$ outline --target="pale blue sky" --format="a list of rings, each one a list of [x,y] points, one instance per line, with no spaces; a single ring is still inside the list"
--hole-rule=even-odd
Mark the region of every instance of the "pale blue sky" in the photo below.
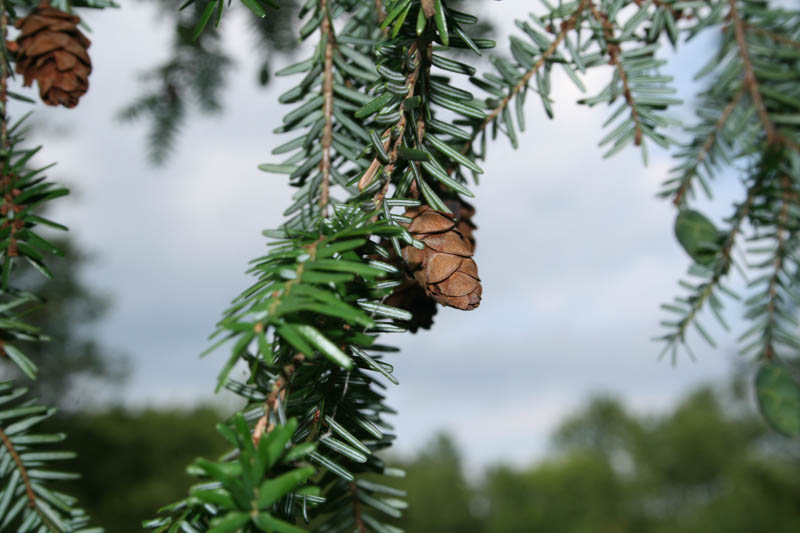
[[[584,109],[573,104],[578,94],[568,79],[556,78],[556,120],[548,123],[534,97],[529,99],[529,130],[519,139],[524,149],[514,152],[502,138],[493,145],[477,195],[477,257],[485,295],[479,310],[467,313],[441,308],[433,331],[389,338],[404,349],[392,361],[401,384],[388,393],[397,410],[398,449],[405,453],[418,447],[437,429],[447,429],[457,436],[471,466],[506,458],[522,463],[533,459],[546,448],[548,434],[561,417],[597,392],[614,392],[642,412],[662,409],[696,384],[728,374],[734,355],[733,336],[720,335],[721,347],[712,351],[696,341],[697,363],[682,357],[677,367],[656,360],[660,347],[648,340],[659,333],[659,304],[672,299],[689,262],[672,236],[673,208],[654,197],[671,161],[655,149],[647,169],[634,148],[606,161],[596,146],[607,111]],[[84,274],[86,281],[114,297],[114,309],[98,333],[104,341],[129,353],[135,365],[130,381],[118,394],[132,405],[193,404],[209,398],[225,354],[220,352],[201,360],[196,358],[222,309],[249,282],[243,275],[248,260],[263,253],[262,229],[277,225],[292,192],[282,178],[257,171],[280,139],[271,133],[285,111],[275,99],[293,80],[280,79],[265,92],[253,83],[260,52],[253,49],[235,10],[223,23],[227,44],[238,65],[225,98],[225,114],[191,121],[168,165],[156,170],[147,164],[144,126],[121,125],[113,115],[136,94],[135,73],[167,56],[168,29],[147,5],[126,1],[122,9],[87,16],[93,30],[91,90],[76,110],[37,110],[38,118],[51,133],[40,138],[45,145],[40,161],[59,161],[54,174],[74,185],[75,199],[61,201],[55,215],[98,260]],[[491,12],[508,30],[531,2],[510,0],[491,5]],[[705,45],[701,42],[671,70],[686,84]],[[590,85],[598,89],[608,73],[603,69],[589,76]],[[71,135],[59,135],[60,127],[69,127]],[[734,322],[740,312],[731,307]]]

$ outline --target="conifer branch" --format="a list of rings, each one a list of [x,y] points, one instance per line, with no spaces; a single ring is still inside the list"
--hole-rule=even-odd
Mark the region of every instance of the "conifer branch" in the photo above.
[[[335,44],[335,38],[333,32],[332,23],[326,0],[320,0],[320,8],[323,18],[320,27],[322,39],[325,44],[322,93],[324,100],[323,107],[324,125],[322,139],[322,160],[320,164],[322,175],[320,205],[324,216],[328,217],[328,205],[330,193],[331,149],[333,137],[333,55]]]
[[[7,436],[2,427],[0,427],[0,438],[17,467],[23,482],[28,500],[28,506],[32,508],[36,508],[36,498],[27,470],[9,437]]]
[[[389,161],[384,169],[385,183],[384,188],[388,186],[398,160],[398,152],[401,145],[407,124],[407,113],[401,112],[397,123],[383,132],[382,138],[387,137],[383,145],[385,151],[391,150],[389,154]],[[407,75],[405,84],[407,91],[400,106],[403,110],[403,105],[413,97],[415,92],[420,73],[421,59],[419,52],[419,41],[415,41],[409,48],[407,54],[410,59],[416,55],[415,68]],[[364,190],[372,183],[381,165],[380,158],[376,155],[373,159],[368,169],[360,179],[358,185],[359,190]],[[379,207],[385,195],[383,188],[374,199],[376,207]],[[394,144],[391,143],[394,136]]]
[[[353,509],[354,517],[356,525],[356,531],[359,533],[367,533],[367,529],[363,519],[361,505],[361,503],[358,498],[358,488],[355,482],[350,482],[351,496],[353,503]]]
[[[727,122],[739,102],[745,91],[745,87],[743,84],[731,100],[725,107],[722,113],[716,123],[714,128],[704,143],[695,158],[693,167],[685,172],[680,185],[674,194],[673,203],[676,207],[680,205],[693,180],[691,179],[697,175],[697,169],[705,160],[717,140],[719,134]]]
[[[467,141],[461,151],[462,154],[467,154],[470,150],[475,140],[482,131],[489,125],[494,122],[507,107],[510,103],[528,84],[532,78],[547,62],[557,51],[562,42],[570,31],[574,29],[577,24],[578,19],[586,7],[591,4],[591,0],[582,0],[570,18],[563,22],[560,29],[552,43],[544,50],[539,58],[530,69],[521,76],[520,80],[488,114],[484,120],[472,132],[471,139]],[[451,167],[450,171],[455,170]]]
[[[8,86],[9,68],[7,55],[8,51],[6,47],[7,39],[8,16],[6,11],[5,0],[0,0],[0,50],[2,50],[2,57],[0,57],[0,145],[4,150],[8,150],[10,146],[8,131],[7,103],[8,97]],[[4,157],[3,173],[5,173],[7,164]]]
[[[698,292],[678,301],[688,302],[688,308],[684,309],[684,314],[673,331],[660,338],[666,342],[665,351],[671,347],[675,349],[677,341],[685,344],[686,334],[690,325],[696,322],[697,315],[705,306],[709,299],[713,297],[715,291],[724,277],[728,274],[733,263],[732,253],[737,238],[742,230],[742,226],[749,216],[751,209],[760,189],[760,184],[756,183],[749,188],[745,200],[737,207],[731,220],[731,224],[720,246],[712,263],[710,277],[697,287]]]
[[[745,21],[742,20],[745,30],[753,32],[768,37],[776,42],[788,45],[796,48],[800,48],[800,42],[775,33],[756,26],[752,25]]]
[[[386,14],[383,8],[383,4],[382,0],[374,0],[376,13],[377,13],[377,20],[380,26],[383,23],[386,17]],[[384,28],[384,35],[388,34],[388,28]]]
[[[789,204],[785,191],[782,196],[782,201],[778,216],[776,228],[776,241],[777,245],[773,262],[773,272],[768,285],[767,294],[767,319],[765,331],[765,339],[763,355],[765,359],[772,360],[775,355],[775,349],[773,343],[774,328],[775,328],[779,281],[780,275],[783,269],[783,264],[785,253],[785,235]],[[782,187],[787,187],[784,182]],[[786,181],[785,177],[780,181]]]
[[[775,143],[779,140],[774,125],[770,119],[767,111],[760,94],[756,77],[750,57],[745,35],[744,24],[738,13],[737,4],[737,0],[729,0],[730,9],[729,14],[734,27],[735,35],[736,40],[742,62],[744,74],[744,87],[748,90],[767,137],[767,142],[771,144]]]
[[[628,81],[628,77],[624,67],[620,59],[621,48],[615,41],[613,24],[609,20],[607,15],[599,10],[594,3],[590,1],[589,6],[592,14],[599,24],[601,24],[606,45],[606,50],[609,57],[609,63],[615,67],[622,84],[623,91],[623,95],[631,111],[631,118],[634,124],[635,131],[634,138],[634,144],[639,147],[642,142],[642,125],[638,110]]]

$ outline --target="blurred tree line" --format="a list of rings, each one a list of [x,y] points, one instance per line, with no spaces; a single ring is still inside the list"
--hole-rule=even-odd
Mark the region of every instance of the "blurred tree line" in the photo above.
[[[553,436],[552,453],[524,469],[507,465],[490,466],[474,480],[465,476],[456,444],[446,436],[439,436],[410,460],[393,461],[407,470],[406,478],[398,479],[398,486],[408,491],[409,508],[397,525],[411,533],[652,532],[656,533],[745,532],[796,533],[800,528],[800,443],[773,434],[742,400],[732,410],[720,392],[705,387],[687,396],[670,412],[655,417],[639,416],[614,398],[598,398],[562,423]],[[221,414],[207,407],[189,411],[153,410],[134,412],[118,409],[81,416],[66,415],[52,423],[69,429],[71,447],[80,453],[74,468],[85,475],[76,494],[109,533],[140,532],[139,521],[151,517],[159,503],[184,496],[189,480],[182,470],[196,456],[216,457],[224,451],[224,444],[213,428]]]

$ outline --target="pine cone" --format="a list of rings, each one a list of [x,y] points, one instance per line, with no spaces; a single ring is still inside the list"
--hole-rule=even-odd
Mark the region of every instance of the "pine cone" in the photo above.
[[[472,310],[479,305],[482,292],[476,264],[472,258],[473,248],[468,239],[456,226],[456,222],[447,215],[434,210],[427,206],[410,208],[404,215],[413,219],[407,228],[413,236],[426,245],[422,250],[409,246],[402,248],[403,257],[414,277],[431,297],[441,304],[464,310]]]
[[[87,51],[91,41],[76,27],[80,21],[79,17],[59,10],[42,3],[27,16],[18,20],[14,25],[22,31],[17,39],[16,72],[24,76],[24,86],[30,86],[35,79],[38,83],[40,95],[45,103],[53,106],[62,105],[69,108],[76,106],[80,98],[88,89],[88,77],[91,71],[91,61]]]
[[[403,283],[394,289],[391,295],[387,297],[384,303],[388,305],[406,310],[412,312],[412,318],[408,324],[409,329],[412,333],[416,333],[418,329],[430,329],[433,323],[433,318],[437,311],[437,307],[436,302],[427,295],[425,291],[415,279],[405,277]]]

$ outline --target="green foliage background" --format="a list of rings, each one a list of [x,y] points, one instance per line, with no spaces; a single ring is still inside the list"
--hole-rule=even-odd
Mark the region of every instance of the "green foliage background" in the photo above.
[[[678,405],[660,416],[643,416],[614,398],[597,397],[563,421],[552,436],[551,451],[541,460],[524,467],[497,464],[466,476],[457,441],[440,434],[413,457],[398,461],[408,472],[395,486],[408,492],[408,510],[395,524],[412,533],[533,533],[537,532],[594,533],[634,532],[647,533],[755,532],[793,533],[800,530],[800,444],[772,433],[742,398],[735,399],[729,389],[722,392],[704,387],[686,396]],[[85,474],[82,480],[70,483],[88,510],[111,533],[139,532],[139,521],[150,517],[154,507],[182,496],[190,480],[182,467],[198,455],[214,457],[225,451],[224,441],[211,428],[221,414],[208,406],[191,411],[123,410],[63,417],[53,422],[54,429],[70,427],[69,445],[80,453],[75,468]]]

